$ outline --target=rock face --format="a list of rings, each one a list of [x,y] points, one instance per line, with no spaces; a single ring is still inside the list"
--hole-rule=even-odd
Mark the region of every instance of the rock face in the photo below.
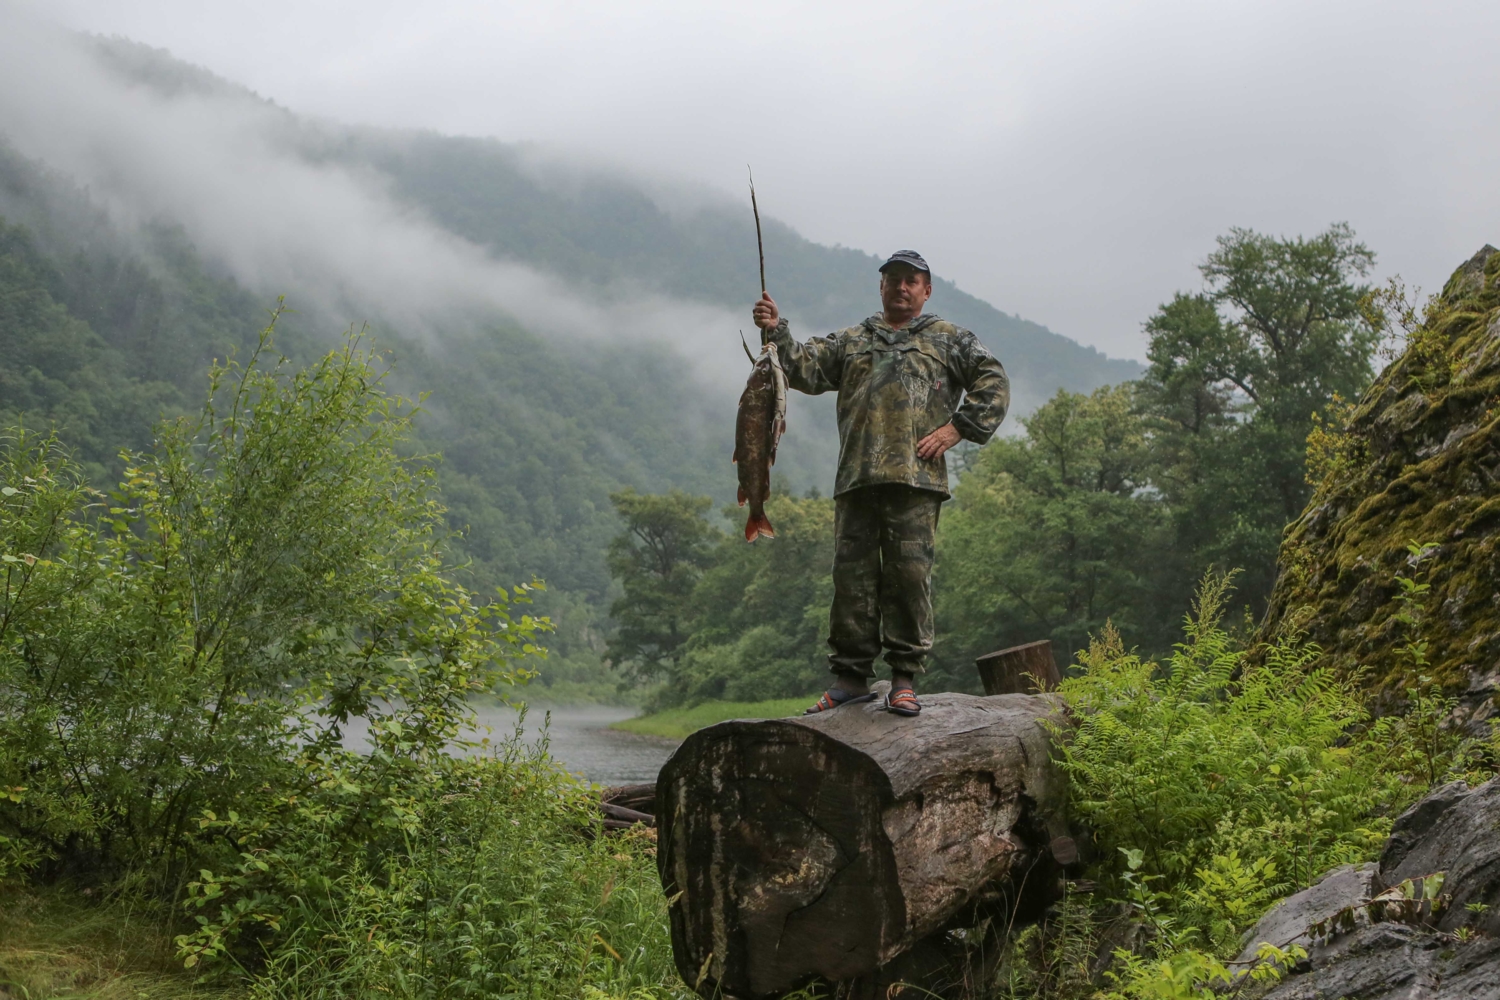
[[[1318,884],[1283,901],[1265,915],[1249,935],[1241,961],[1252,960],[1260,943],[1301,943],[1310,953],[1304,966],[1265,994],[1265,1000],[1331,1000],[1341,998],[1424,1000],[1500,1000],[1500,778],[1471,790],[1461,782],[1439,788],[1398,818],[1379,863],[1334,870]],[[1440,872],[1447,873],[1441,889],[1450,902],[1432,918],[1408,922],[1371,919],[1364,905],[1383,890]],[[1353,930],[1314,941],[1306,931],[1310,925],[1352,908],[1358,913]]]
[[[1329,470],[1302,517],[1287,531],[1265,628],[1270,633],[1295,620],[1303,624],[1336,665],[1347,671],[1364,666],[1378,692],[1396,696],[1410,677],[1412,666],[1395,651],[1412,637],[1396,618],[1399,574],[1431,585],[1421,602],[1430,673],[1449,690],[1462,693],[1473,722],[1492,714],[1500,669],[1500,455],[1500,253],[1488,245],[1456,271],[1405,348],[1358,403]],[[1405,548],[1410,541],[1438,546],[1418,561]]]

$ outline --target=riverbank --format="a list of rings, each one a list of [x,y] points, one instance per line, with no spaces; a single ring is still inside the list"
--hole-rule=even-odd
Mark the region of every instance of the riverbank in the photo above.
[[[686,709],[675,709],[621,720],[613,723],[610,728],[618,731],[663,739],[682,740],[698,730],[717,723],[734,719],[752,719],[779,718],[801,715],[812,700],[811,695],[799,698],[746,702],[710,701]]]

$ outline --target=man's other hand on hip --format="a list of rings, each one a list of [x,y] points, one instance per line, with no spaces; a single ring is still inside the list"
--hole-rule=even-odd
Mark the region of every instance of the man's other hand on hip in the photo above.
[[[949,422],[921,439],[917,445],[917,453],[920,458],[927,461],[933,461],[937,459],[961,440],[961,436],[953,424]]]

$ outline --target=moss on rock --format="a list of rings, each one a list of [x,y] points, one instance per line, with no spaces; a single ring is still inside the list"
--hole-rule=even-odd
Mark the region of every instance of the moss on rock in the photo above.
[[[1280,553],[1280,571],[1262,631],[1266,637],[1291,624],[1303,626],[1343,672],[1364,668],[1377,693],[1393,699],[1412,681],[1415,667],[1403,648],[1416,638],[1427,641],[1425,673],[1450,691],[1462,692],[1472,719],[1487,717],[1494,710],[1500,667],[1500,469],[1500,252],[1488,245],[1456,271],[1408,339],[1404,352],[1387,368],[1353,408],[1344,432],[1320,443],[1323,475],[1305,512],[1287,531]],[[1398,575],[1426,582],[1419,637],[1395,616],[1402,610]],[[1417,555],[1407,549],[1412,541],[1435,546]]]

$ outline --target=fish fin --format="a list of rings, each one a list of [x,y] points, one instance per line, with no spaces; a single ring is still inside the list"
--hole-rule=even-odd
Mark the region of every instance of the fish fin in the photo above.
[[[775,538],[775,531],[765,513],[762,511],[758,513],[752,512],[746,523],[745,536],[747,542],[754,542],[760,537]]]
[[[756,359],[750,351],[741,329],[740,334],[743,348],[747,357],[753,366],[756,364]]]
[[[739,487],[737,491],[737,500],[738,506],[743,506],[746,504],[748,497],[743,487]]]

